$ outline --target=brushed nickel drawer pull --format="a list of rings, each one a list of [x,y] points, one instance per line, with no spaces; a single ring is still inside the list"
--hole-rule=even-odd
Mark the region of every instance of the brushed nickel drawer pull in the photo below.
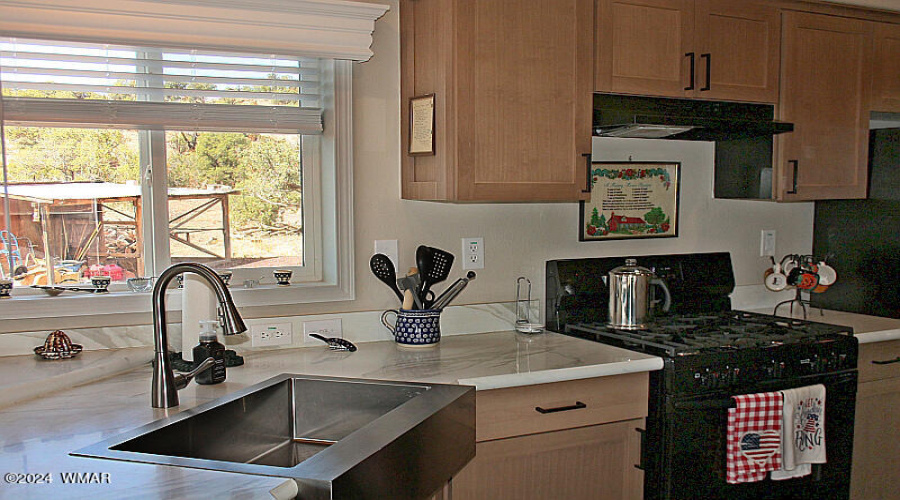
[[[896,363],[900,362],[900,356],[897,357],[897,358],[890,360],[881,361],[875,360],[872,361],[873,364],[882,365],[884,365]]]
[[[536,411],[543,414],[558,412],[579,409],[586,408],[586,404],[577,400],[574,405],[565,406],[553,408],[548,408],[546,409],[539,406],[534,408]]]

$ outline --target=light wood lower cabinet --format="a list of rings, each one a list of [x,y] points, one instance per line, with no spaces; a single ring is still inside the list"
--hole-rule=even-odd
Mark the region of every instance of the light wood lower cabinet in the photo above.
[[[627,421],[483,442],[476,445],[476,458],[453,479],[453,500],[468,499],[573,499],[614,500],[642,498],[642,473],[633,466],[639,462],[639,438],[636,428],[643,428],[643,418]]]
[[[476,392],[476,457],[452,481],[453,500],[483,499],[542,500],[557,498],[571,500],[642,499],[643,473],[634,466],[640,462],[640,436],[636,429],[643,428],[647,409],[648,374],[639,373],[515,388]]]
[[[900,340],[860,345],[859,368],[859,382],[857,398],[851,482],[851,498],[855,500],[867,500],[897,498],[897,485],[900,481],[900,409],[900,362],[884,364],[900,358]]]

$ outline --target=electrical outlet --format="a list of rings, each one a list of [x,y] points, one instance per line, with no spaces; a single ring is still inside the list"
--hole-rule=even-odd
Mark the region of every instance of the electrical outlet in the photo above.
[[[481,237],[471,237],[462,239],[463,270],[477,269],[484,269],[484,239]]]
[[[374,240],[374,252],[386,255],[392,262],[395,268],[396,269],[400,269],[399,264],[399,259],[398,240]]]
[[[761,238],[760,257],[775,256],[776,236],[776,230],[761,230]]]
[[[288,322],[286,323],[277,323],[257,324],[251,325],[251,343],[252,347],[265,346],[290,345],[293,340],[292,331],[292,324]]]
[[[324,337],[332,337],[343,338],[342,323],[340,318],[326,320],[308,321],[303,323],[304,339],[304,343],[315,343],[322,344],[321,340],[315,339],[309,336],[310,333],[316,333]]]

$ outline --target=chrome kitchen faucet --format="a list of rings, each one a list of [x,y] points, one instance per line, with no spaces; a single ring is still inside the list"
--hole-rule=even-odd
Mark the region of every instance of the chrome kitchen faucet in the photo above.
[[[179,402],[177,391],[187,386],[191,379],[197,374],[212,366],[213,362],[212,358],[208,358],[188,374],[174,375],[168,355],[165,298],[165,292],[171,280],[184,272],[193,272],[211,284],[220,304],[220,313],[225,335],[239,334],[247,330],[227,287],[215,271],[204,265],[195,263],[179,263],[168,267],[159,275],[152,293],[153,319],[155,354],[151,390],[151,407],[156,408],[168,408],[178,406]]]

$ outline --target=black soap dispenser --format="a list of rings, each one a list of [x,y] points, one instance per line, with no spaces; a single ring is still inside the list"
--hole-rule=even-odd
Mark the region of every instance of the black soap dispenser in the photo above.
[[[205,385],[221,383],[226,379],[225,346],[217,341],[216,328],[219,322],[210,320],[200,320],[200,325],[199,344],[193,348],[193,358],[194,366],[197,366],[205,360],[211,357],[215,360],[212,367],[198,374],[195,379],[197,383]]]

